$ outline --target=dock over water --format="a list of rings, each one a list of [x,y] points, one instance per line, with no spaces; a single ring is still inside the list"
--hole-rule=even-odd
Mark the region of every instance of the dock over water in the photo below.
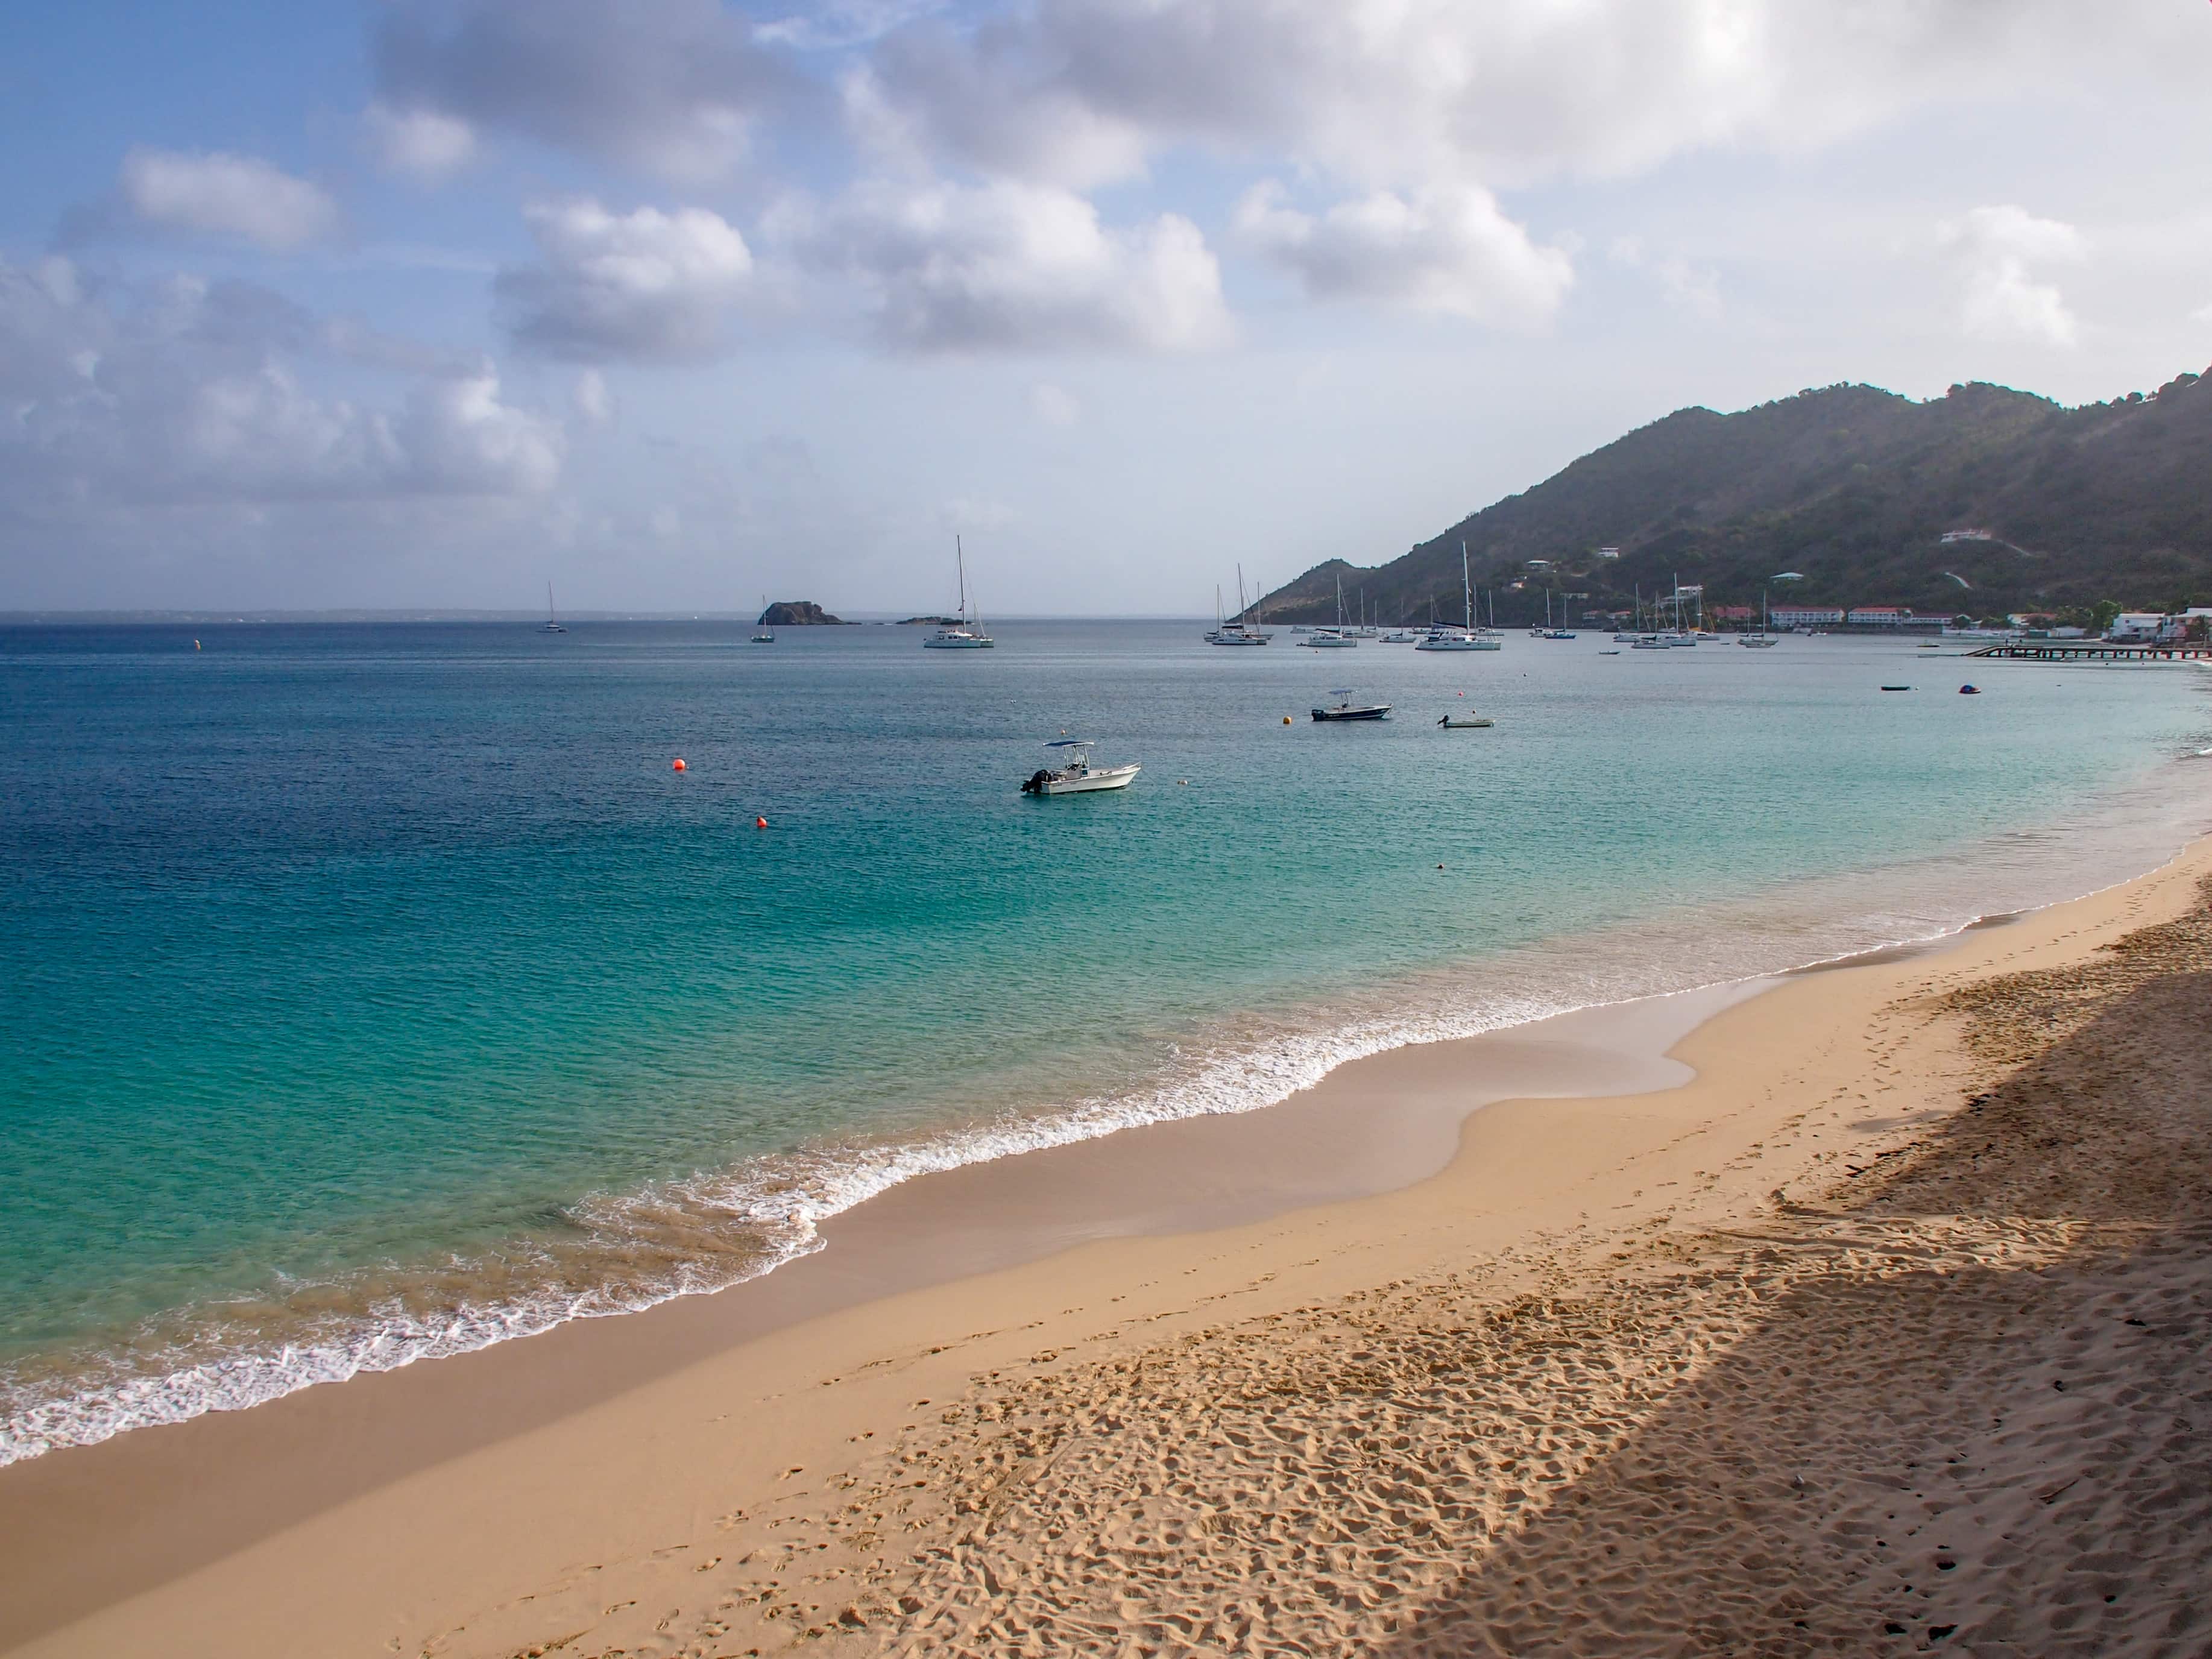
[[[2057,662],[2107,662],[2139,663],[2212,659],[2212,644],[2178,642],[2147,645],[2126,645],[2107,641],[2032,640],[2000,641],[1965,653],[1970,657]]]

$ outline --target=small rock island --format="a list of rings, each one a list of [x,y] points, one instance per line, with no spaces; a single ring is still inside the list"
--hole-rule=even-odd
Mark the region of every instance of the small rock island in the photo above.
[[[781,601],[769,605],[758,619],[758,624],[776,627],[794,627],[823,625],[847,625],[842,619],[827,612],[817,603],[811,601]]]

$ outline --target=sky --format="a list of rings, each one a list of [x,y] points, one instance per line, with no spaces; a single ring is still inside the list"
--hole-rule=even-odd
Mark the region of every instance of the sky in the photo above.
[[[0,23],[0,609],[531,607],[552,583],[565,610],[751,611],[763,595],[872,614],[948,607],[957,533],[987,614],[1206,614],[1217,584],[1279,584],[1328,557],[1373,565],[1677,407],[1739,408],[1843,380],[1925,397],[1981,379],[2082,404],[2212,365],[2212,13],[2209,0],[380,0],[362,5],[252,0],[16,0]]]

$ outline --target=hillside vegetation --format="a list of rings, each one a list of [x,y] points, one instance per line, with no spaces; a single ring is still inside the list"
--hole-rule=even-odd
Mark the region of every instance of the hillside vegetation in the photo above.
[[[1732,414],[1686,408],[1584,457],[1533,489],[1495,503],[1379,568],[1330,560],[1264,599],[1260,614],[1271,622],[1333,622],[1339,574],[1351,609],[1364,586],[1370,619],[1389,624],[1460,614],[1460,546],[1464,538],[1480,587],[1495,590],[1498,622],[1520,623],[1543,614],[1547,590],[1579,617],[1682,583],[1703,583],[1707,604],[1759,605],[1763,589],[1782,602],[1907,605],[1921,614],[1992,617],[2015,611],[2075,611],[2108,599],[2132,610],[2212,601],[2212,380],[2185,374],[2154,392],[2069,410],[2039,396],[1978,383],[1923,403],[1863,385],[1826,387]],[[1998,540],[1942,543],[1945,531],[1986,527]],[[1554,572],[1530,574],[1532,559],[1554,561]],[[1791,570],[1803,580],[1776,585],[1774,574]],[[1599,547],[1618,547],[1618,560],[1599,559]]]

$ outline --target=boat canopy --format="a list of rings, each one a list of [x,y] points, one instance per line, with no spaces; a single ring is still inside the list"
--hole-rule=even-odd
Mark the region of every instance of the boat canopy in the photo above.
[[[1087,747],[1095,744],[1097,740],[1091,739],[1059,739],[1047,742],[1044,745],[1048,748]]]

